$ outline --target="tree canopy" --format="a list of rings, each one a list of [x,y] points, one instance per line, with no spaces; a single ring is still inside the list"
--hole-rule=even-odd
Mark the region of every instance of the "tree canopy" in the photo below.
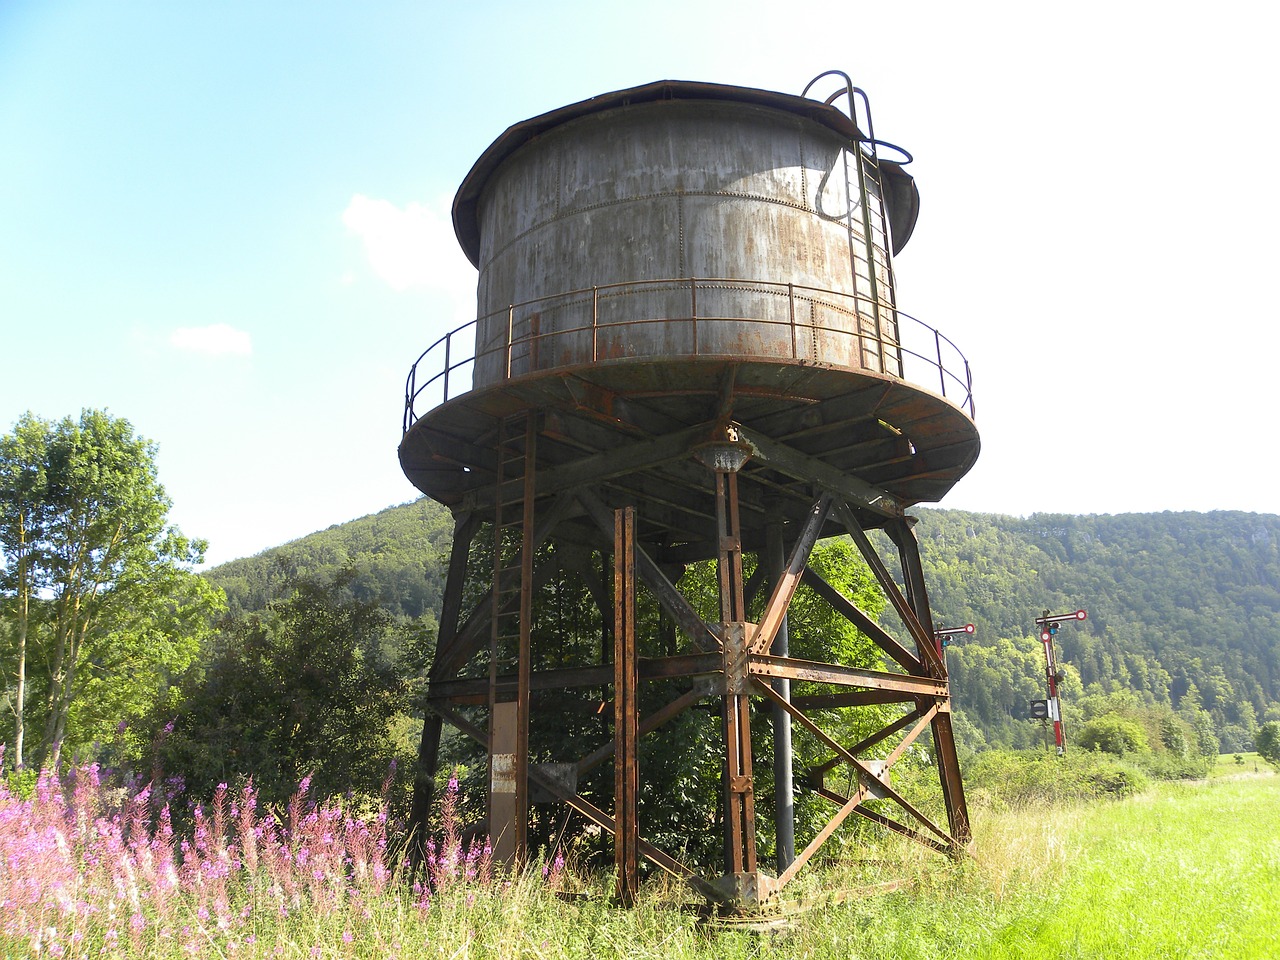
[[[155,446],[136,434],[127,420],[88,409],[78,417],[51,422],[27,413],[0,442],[0,603],[5,705],[13,719],[14,760],[56,763],[64,744],[76,749],[107,738],[113,729],[145,713],[170,675],[187,667],[222,600],[221,593],[191,570],[201,561],[205,543],[189,539],[167,521],[170,502],[156,476]]]
[[[408,741],[394,729],[408,709],[409,677],[420,671],[424,638],[412,624],[396,621],[376,604],[352,598],[347,590],[352,574],[348,570],[331,579],[294,578],[281,586],[284,594],[264,611],[225,618],[218,635],[179,684],[180,696],[170,714],[163,705],[156,712],[158,757],[165,772],[181,776],[198,797],[211,795],[218,783],[251,776],[262,799],[283,805],[306,776],[319,797],[351,792],[374,797],[399,761],[404,775],[409,773]],[[403,650],[398,663],[388,658],[387,650]]]

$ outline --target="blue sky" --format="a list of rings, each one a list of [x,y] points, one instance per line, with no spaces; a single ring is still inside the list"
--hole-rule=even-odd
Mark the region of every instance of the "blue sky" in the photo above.
[[[211,563],[238,557],[416,496],[396,463],[405,373],[428,343],[473,316],[475,275],[452,237],[448,203],[473,161],[509,124],[597,93],[670,77],[799,92],[820,71],[843,68],[870,94],[879,135],[911,149],[923,207],[914,237],[897,261],[900,305],[953,338],[972,362],[984,454],[942,506],[1011,513],[1238,509],[1280,513],[1272,380],[1280,348],[1273,280],[1277,259],[1274,98],[1280,84],[1264,5],[1105,4],[667,3],[142,3],[125,0],[0,0],[0,429],[29,409],[50,419],[103,406],[158,444],[160,473],[184,532],[209,539]]]

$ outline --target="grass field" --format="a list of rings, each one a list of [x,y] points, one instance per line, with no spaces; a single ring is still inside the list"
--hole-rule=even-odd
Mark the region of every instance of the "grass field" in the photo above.
[[[70,847],[50,842],[48,825],[19,838],[21,805],[0,805],[0,891],[0,957],[341,957],[544,958],[647,957],[671,960],[775,956],[826,958],[1280,958],[1280,775],[1245,776],[1155,787],[1130,800],[992,813],[976,808],[974,856],[956,864],[910,847],[882,876],[907,877],[911,884],[900,891],[809,909],[781,930],[758,932],[705,926],[660,889],[651,889],[633,912],[609,907],[603,895],[565,903],[538,870],[512,881],[468,881],[462,862],[450,866],[452,879],[429,898],[367,868],[341,867],[341,837],[364,837],[361,856],[377,866],[376,842],[336,815],[299,822],[306,846],[260,844],[250,871],[244,846],[221,847],[207,832],[198,862],[156,871],[150,888],[141,883],[141,871],[155,859],[132,829],[122,830],[118,845],[100,820],[92,857],[76,875],[57,872]],[[857,878],[833,872],[806,878],[806,895],[875,878],[864,873]],[[121,873],[102,872],[107,859],[133,850],[136,866]],[[20,909],[35,920],[24,927],[17,920]],[[302,849],[313,858],[299,871]]]
[[[982,864],[972,877],[960,869],[913,903],[907,895],[858,907],[858,915],[873,927],[880,915],[892,932],[872,946],[851,944],[848,955],[872,957],[1201,958],[1280,958],[1280,778],[1273,776],[1187,785],[1161,785],[1132,800],[1046,814],[1027,812],[980,826],[978,858],[1007,856],[1006,864]],[[1035,877],[1019,859],[1028,854],[1058,861]]]
[[[1271,773],[1274,769],[1255,752],[1248,752],[1237,754],[1220,754],[1209,774],[1210,778],[1233,777],[1243,774],[1260,773]]]

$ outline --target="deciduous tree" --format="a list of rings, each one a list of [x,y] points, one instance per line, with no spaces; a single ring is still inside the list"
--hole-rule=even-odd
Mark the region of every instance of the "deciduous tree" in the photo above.
[[[0,444],[0,546],[4,555],[3,602],[11,636],[6,666],[14,679],[9,700],[15,720],[15,744],[26,740],[31,729],[41,732],[29,759],[56,764],[64,744],[87,745],[116,723],[141,714],[169,673],[185,668],[198,650],[198,638],[221,603],[221,595],[190,569],[202,559],[205,543],[187,538],[166,520],[171,504],[156,476],[155,446],[135,433],[129,421],[88,409],[79,418],[50,422],[26,414]],[[85,705],[85,694],[92,689],[95,702]]]
[[[398,756],[392,733],[393,722],[408,708],[403,666],[387,659],[381,651],[392,648],[415,651],[418,639],[412,626],[397,623],[377,605],[349,596],[350,570],[331,580],[293,579],[267,611],[228,619],[203,660],[183,679],[181,701],[159,737],[159,760],[166,771],[181,775],[196,796],[211,794],[218,783],[252,776],[262,799],[285,804],[303,777],[311,777],[312,791],[321,796],[353,792],[375,796]],[[157,713],[156,726],[166,723],[166,716]]]
[[[1271,763],[1280,766],[1280,722],[1268,722],[1259,728],[1255,741],[1256,752]]]

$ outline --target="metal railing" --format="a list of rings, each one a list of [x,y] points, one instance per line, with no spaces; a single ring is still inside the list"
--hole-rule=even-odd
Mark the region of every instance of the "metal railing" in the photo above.
[[[821,363],[855,372],[869,369],[932,390],[936,384],[942,396],[973,418],[975,414],[970,364],[953,342],[934,327],[896,309],[898,340],[883,339],[873,330],[863,330],[859,321],[888,306],[859,295],[788,283],[735,279],[682,278],[632,281],[589,287],[513,304],[462,325],[434,341],[413,364],[406,382],[403,429],[407,432],[424,412],[473,389],[477,365],[484,369],[480,386],[492,386],[511,378],[544,374],[588,364],[695,357],[751,361],[775,359]],[[636,302],[640,293],[679,294],[689,313],[678,316],[629,316],[617,307]],[[756,298],[755,316],[707,314],[706,302],[728,292]],[[748,331],[775,331],[769,347],[778,352],[724,351],[725,332],[738,336]],[[685,344],[671,348],[669,339],[637,337],[618,343],[625,331],[640,330],[658,324]],[[542,318],[577,311],[586,321],[541,331]],[[860,358],[858,363],[836,363],[817,355],[821,341],[840,345],[839,356]],[[478,350],[477,333],[500,334],[492,345]],[[849,321],[846,327],[816,321],[822,312]],[[558,352],[538,348],[558,343]],[[782,309],[759,309],[766,302]],[[610,315],[602,320],[602,306]],[[420,374],[431,373],[419,384]]]

